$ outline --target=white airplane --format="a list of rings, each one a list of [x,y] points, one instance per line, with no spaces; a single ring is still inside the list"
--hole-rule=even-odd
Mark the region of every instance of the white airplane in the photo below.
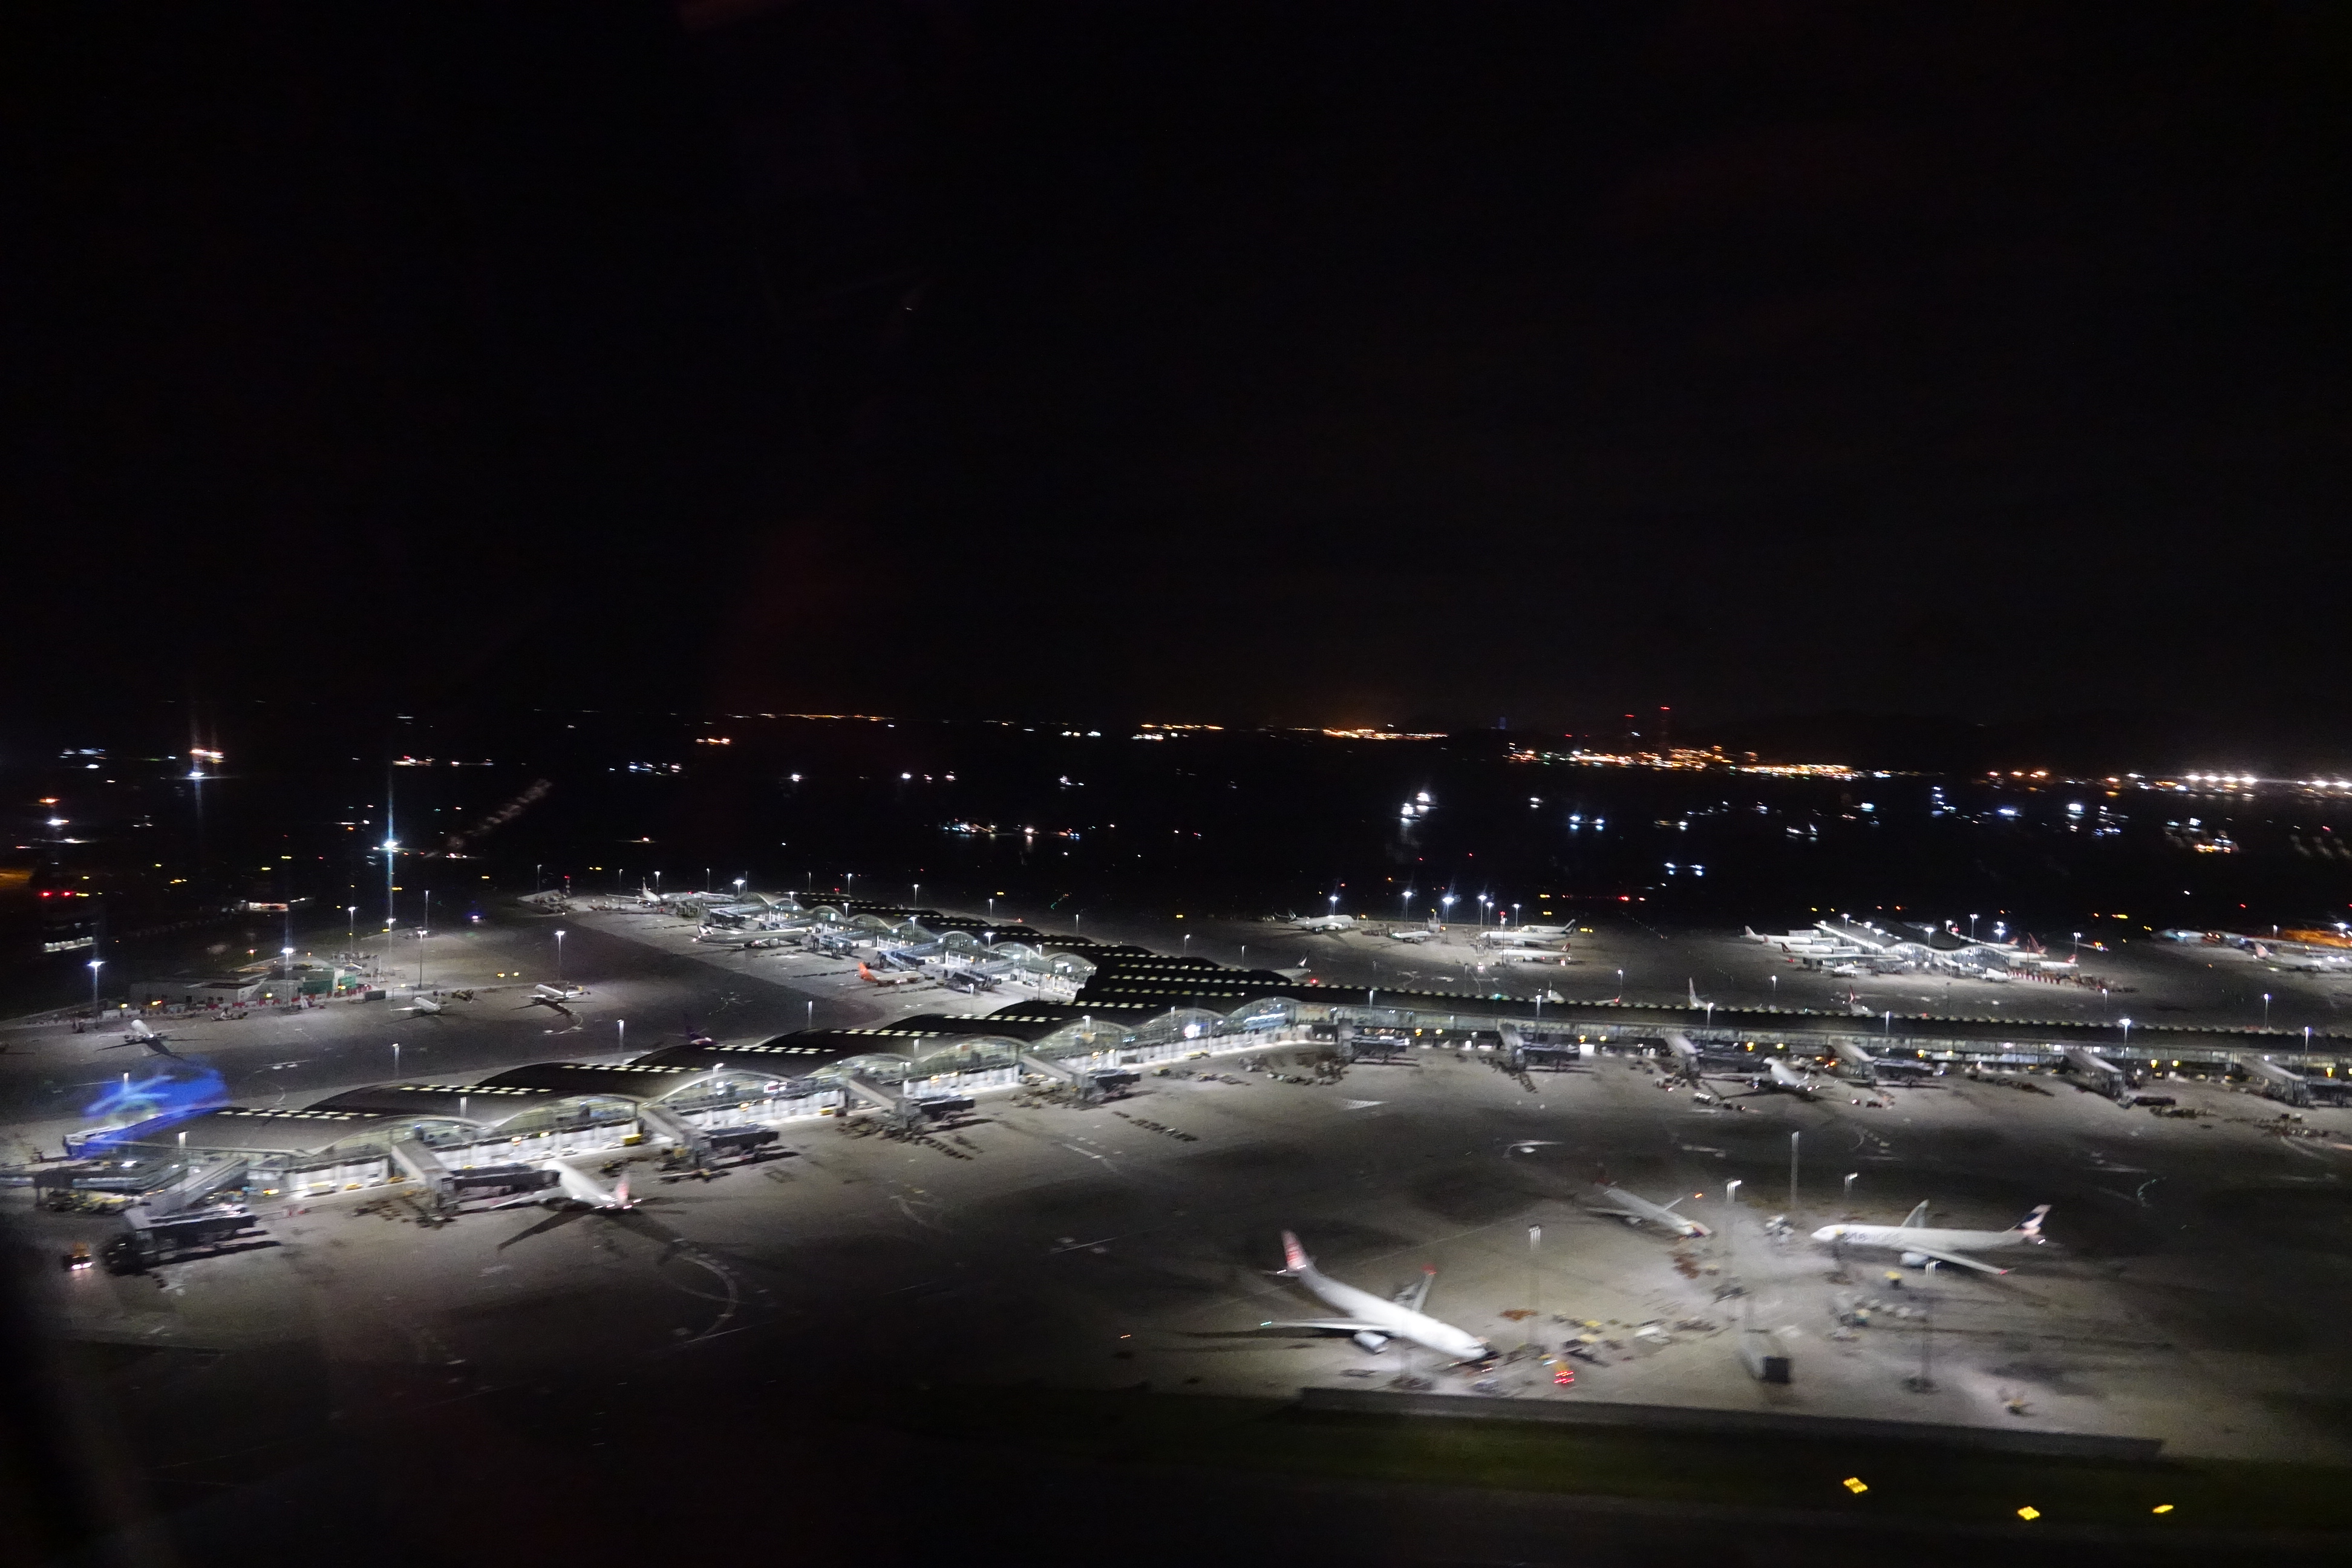
[[[1293,1232],[1283,1232],[1286,1266],[1276,1273],[1296,1279],[1322,1302],[1347,1315],[1335,1318],[1265,1322],[1260,1327],[1320,1330],[1348,1333],[1359,1346],[1369,1352],[1381,1352],[1391,1339],[1403,1339],[1453,1358],[1457,1363],[1484,1363],[1498,1354],[1494,1347],[1466,1331],[1429,1316],[1421,1310],[1434,1278],[1434,1269],[1424,1267],[1423,1279],[1389,1300],[1332,1279],[1318,1271]]]
[[[2317,973],[2344,967],[2345,960],[2338,956],[2319,954],[2305,950],[2281,949],[2258,942],[2252,945],[2252,951],[2256,957],[2281,970]]]
[[[556,1173],[558,1185],[488,1205],[493,1210],[537,1206],[585,1209],[597,1212],[624,1212],[635,1209],[637,1204],[629,1196],[627,1177],[625,1173],[613,1188],[608,1189],[560,1160],[551,1159],[542,1162],[540,1168]]]
[[[1664,1226],[1684,1239],[1704,1237],[1712,1234],[1710,1227],[1674,1212],[1681,1198],[1662,1205],[1642,1198],[1612,1184],[1603,1184],[1600,1190],[1601,1200],[1613,1205],[1613,1211],[1592,1210],[1633,1225],[1655,1224]]]
[[[1523,947],[1553,946],[1560,942],[1559,928],[1515,927],[1489,931],[1478,939],[1482,944],[1492,947]]]
[[[102,1049],[136,1046],[143,1047],[153,1053],[169,1057],[176,1055],[169,1047],[170,1037],[156,1031],[142,1018],[133,1017],[130,1022],[123,1038],[109,1046],[99,1047]]]
[[[1791,1067],[1780,1056],[1771,1056],[1764,1058],[1768,1079],[1761,1087],[1792,1092],[1809,1099],[1817,1091],[1819,1086],[1810,1073]]]
[[[861,980],[877,985],[888,986],[919,983],[926,981],[930,977],[919,970],[876,972],[862,959],[857,964],[857,972]]]
[[[1565,952],[1538,948],[1508,951],[1497,955],[1493,962],[1507,963],[1566,966],[1579,962]]]
[[[1927,1227],[1928,1203],[1922,1201],[1900,1226],[1836,1224],[1822,1227],[1812,1234],[1816,1242],[1897,1249],[1902,1265],[1923,1267],[1931,1261],[1956,1265],[1992,1274],[2004,1274],[2009,1271],[1966,1255],[1971,1252],[2044,1243],[2041,1226],[2052,1205],[2039,1205],[2017,1226],[2006,1231],[1958,1230]]]
[[[1391,929],[1386,934],[1392,940],[1411,943],[1417,943],[1433,940],[1438,935],[1437,931],[1425,927],[1400,927]]]
[[[446,1013],[446,1005],[431,997],[419,994],[413,997],[412,1003],[398,1011],[406,1011],[424,1016],[440,1016]]]
[[[1328,932],[1350,929],[1356,924],[1354,917],[1331,914],[1327,916],[1296,918],[1290,922],[1293,930],[1311,932]]]
[[[535,987],[534,994],[525,998],[524,1006],[542,1006],[576,1022],[576,1016],[566,1004],[581,994],[584,988],[569,986],[559,989],[542,984]]]

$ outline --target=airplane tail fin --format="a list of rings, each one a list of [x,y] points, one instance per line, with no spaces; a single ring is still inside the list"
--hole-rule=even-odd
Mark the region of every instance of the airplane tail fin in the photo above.
[[[865,961],[860,961],[857,967],[860,979],[872,980],[876,977]]]
[[[616,1183],[614,1194],[614,1200],[615,1207],[625,1208],[631,1206],[628,1175],[625,1173]]]
[[[1926,1226],[1928,1215],[1929,1203],[1922,1200],[1901,1224],[1903,1228],[1922,1227]]]
[[[2041,1240],[2042,1221],[2053,1206],[2046,1204],[2036,1206],[2021,1222],[2018,1228],[2024,1236],[2036,1240]]]
[[[1664,1210],[1671,1211],[1676,1208],[1679,1204],[1683,1199],[1678,1195],[1676,1198],[1662,1205]]]
[[[1282,1233],[1285,1256],[1285,1268],[1279,1272],[1290,1276],[1298,1276],[1312,1269],[1312,1261],[1293,1232],[1286,1230]]]
[[[1696,994],[1695,979],[1690,979],[1685,981],[1688,988],[1689,1005],[1695,1008],[1703,1005]]]

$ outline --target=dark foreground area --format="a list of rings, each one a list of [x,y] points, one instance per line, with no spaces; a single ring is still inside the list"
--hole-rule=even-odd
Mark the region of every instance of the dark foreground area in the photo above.
[[[2278,1563],[2342,1562],[2352,1546],[2352,1506],[2341,1470],[2209,1462],[2131,1464],[1984,1454],[1893,1443],[1791,1442],[1310,1412],[1288,1404],[1145,1392],[1046,1393],[841,1377],[825,1388],[786,1389],[720,1357],[649,1379],[478,1391],[458,1375],[419,1375],[362,1392],[322,1365],[314,1384],[276,1391],[271,1435],[195,1465],[138,1474],[153,1432],[134,1413],[140,1389],[176,1375],[170,1353],[78,1346],[60,1370],[87,1404],[74,1436],[95,1447],[89,1473],[121,1529],[60,1550],[55,1532],[89,1529],[20,1462],[9,1490],[47,1517],[49,1563],[240,1563],[324,1557],[356,1565],[604,1560],[619,1551],[892,1563],[1025,1552],[1144,1563],[1302,1560],[1406,1563],[1907,1563],[2210,1562],[2219,1554]]]

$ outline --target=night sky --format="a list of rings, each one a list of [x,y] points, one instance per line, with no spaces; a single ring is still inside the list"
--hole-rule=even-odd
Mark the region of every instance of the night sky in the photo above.
[[[2139,708],[2340,732],[2352,719],[2343,653],[2352,14],[2327,5],[1444,4],[959,3],[400,4],[107,9],[12,47],[11,132],[31,199],[9,245],[10,351],[25,395],[5,493],[14,520],[10,702],[67,713],[135,699],[296,692],[359,707],[512,702],[1166,720],[1598,725],[1666,702],[1692,723],[1838,710],[1984,718]]]

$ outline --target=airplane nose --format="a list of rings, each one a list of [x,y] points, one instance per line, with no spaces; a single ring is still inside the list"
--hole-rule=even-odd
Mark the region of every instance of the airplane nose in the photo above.
[[[1819,1241],[1830,1241],[1834,1240],[1843,1234],[1843,1227],[1834,1226],[1822,1227],[1813,1233],[1812,1239]]]

